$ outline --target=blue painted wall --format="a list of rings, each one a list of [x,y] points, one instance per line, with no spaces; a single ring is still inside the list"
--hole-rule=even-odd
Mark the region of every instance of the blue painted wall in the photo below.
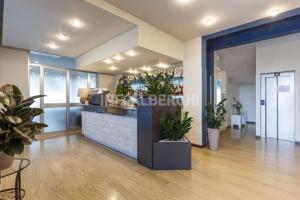
[[[38,64],[40,64],[55,67],[72,69],[76,69],[76,59],[71,57],[67,57],[54,55],[47,54],[36,52],[31,51],[29,55],[30,64],[31,63],[35,63],[37,60]]]

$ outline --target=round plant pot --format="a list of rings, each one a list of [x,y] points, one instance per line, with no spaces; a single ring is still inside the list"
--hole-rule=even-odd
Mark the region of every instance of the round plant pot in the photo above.
[[[209,144],[209,148],[210,150],[214,150],[214,151],[218,150],[219,142],[220,130],[218,129],[212,129],[208,128],[208,134]]]
[[[5,152],[0,152],[0,171],[8,168],[12,165],[14,157],[12,156],[10,156],[4,153]]]

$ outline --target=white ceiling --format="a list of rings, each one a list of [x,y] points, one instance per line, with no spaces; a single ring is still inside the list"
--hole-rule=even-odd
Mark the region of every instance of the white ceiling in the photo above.
[[[90,4],[82,0],[5,0],[4,5],[3,41],[3,45],[42,52],[74,57],[79,55],[99,45],[104,42],[117,36],[136,26],[112,14]],[[74,18],[77,18],[83,21],[86,25],[81,29],[76,29],[69,25],[69,21]],[[65,32],[71,35],[71,40],[63,42],[56,39],[55,35],[60,32]],[[55,42],[60,48],[55,50],[51,50],[45,45],[51,42]]]
[[[255,83],[256,63],[256,45],[254,44],[249,44],[245,45],[229,48],[216,51],[216,54],[219,55],[219,61],[217,65],[223,70],[225,70],[230,82],[232,83],[247,84],[251,83]]]
[[[124,53],[127,53],[125,52],[119,54],[125,59],[120,61],[116,61],[112,64],[107,64],[102,61],[100,61],[88,66],[84,66],[84,70],[92,71],[102,73],[108,74],[112,74],[114,75],[124,73],[131,69],[133,70],[137,70],[142,73],[142,67],[145,66],[152,66],[152,69],[158,69],[158,67],[154,67],[159,63],[168,63],[170,64],[179,62],[179,61],[173,58],[163,55],[157,53],[144,48],[138,47],[132,49],[139,54],[133,57],[128,56]],[[109,68],[114,65],[117,69],[118,70],[113,71]]]
[[[181,5],[176,2],[179,0],[104,0],[119,8],[126,11],[166,32],[175,36],[180,39],[185,40],[193,39],[201,35],[212,33],[259,19],[266,17],[268,11],[274,7],[280,7],[284,11],[290,10],[295,8],[300,7],[300,0],[189,0],[192,2],[185,5]],[[215,24],[208,27],[201,24],[201,20],[209,16],[214,16],[218,19]]]

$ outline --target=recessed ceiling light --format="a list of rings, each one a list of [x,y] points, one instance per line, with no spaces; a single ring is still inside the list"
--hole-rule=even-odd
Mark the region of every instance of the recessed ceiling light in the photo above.
[[[110,64],[114,62],[109,58],[107,60],[106,58],[103,62],[107,64]]]
[[[186,5],[192,2],[194,0],[176,0],[177,3],[182,5]]]
[[[203,19],[202,22],[204,25],[209,26],[215,23],[216,22],[216,18],[214,17],[207,17]]]
[[[137,74],[139,72],[136,70],[129,69],[127,72],[131,74]]]
[[[164,63],[160,63],[155,66],[158,66],[160,68],[166,69],[170,66],[168,64]]]
[[[66,41],[70,39],[70,35],[66,33],[60,33],[56,35],[56,38],[62,41]]]
[[[73,27],[78,28],[82,28],[84,25],[84,23],[78,19],[73,19],[69,21],[71,22],[70,23]]]
[[[143,65],[142,70],[145,71],[149,72],[153,70],[151,67],[144,66]]]
[[[119,61],[123,60],[124,59],[121,55],[117,54],[117,55],[113,57],[114,60]]]
[[[53,49],[58,49],[59,47],[54,43],[50,43],[46,45],[48,48]]]
[[[278,7],[274,8],[273,8],[268,11],[267,15],[271,17],[275,17],[276,16],[282,12],[282,9]]]
[[[133,51],[135,50],[131,50],[127,52],[126,51],[126,55],[131,56],[132,57],[137,55],[137,52]]]
[[[117,70],[118,69],[114,66],[111,66],[109,69],[113,71]]]

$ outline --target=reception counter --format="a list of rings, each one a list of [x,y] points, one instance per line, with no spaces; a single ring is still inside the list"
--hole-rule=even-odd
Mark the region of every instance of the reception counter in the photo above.
[[[89,106],[85,106],[82,112],[82,132],[84,136],[98,143],[106,146],[112,149],[122,153],[133,158],[137,159],[137,126],[136,109],[128,109],[111,107]]]

